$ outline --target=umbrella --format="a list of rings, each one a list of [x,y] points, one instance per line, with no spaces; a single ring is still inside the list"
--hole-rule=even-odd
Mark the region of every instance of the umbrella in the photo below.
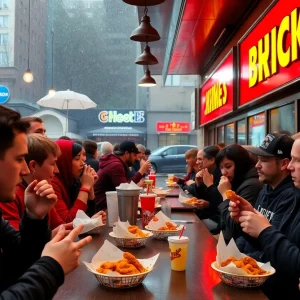
[[[66,128],[66,133],[68,130],[68,110],[71,109],[75,109],[84,110],[90,108],[94,108],[98,105],[94,102],[87,96],[86,95],[74,92],[74,91],[67,90],[65,91],[58,91],[53,94],[49,95],[47,95],[38,101],[36,102],[41,106],[58,109],[63,110],[67,109]]]

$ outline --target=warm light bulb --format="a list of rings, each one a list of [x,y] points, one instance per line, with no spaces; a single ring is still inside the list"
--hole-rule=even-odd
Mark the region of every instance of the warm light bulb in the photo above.
[[[31,73],[30,69],[27,69],[25,73],[23,75],[23,79],[26,83],[30,83],[32,82],[34,78],[32,72]]]
[[[48,95],[50,95],[50,96],[55,94],[56,91],[52,85],[51,88],[49,90]]]
[[[156,83],[139,83],[138,86],[145,87],[152,87],[156,86]]]

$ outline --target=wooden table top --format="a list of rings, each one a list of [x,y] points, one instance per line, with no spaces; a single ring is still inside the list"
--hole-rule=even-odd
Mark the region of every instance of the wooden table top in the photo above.
[[[154,269],[145,279],[142,284],[135,288],[119,290],[101,287],[92,273],[88,272],[83,264],[66,277],[65,282],[61,287],[55,297],[54,300],[113,299],[131,300],[174,299],[193,299],[210,300],[215,299],[219,300],[223,299],[230,300],[260,300],[267,299],[260,290],[250,290],[233,288],[225,285],[220,280],[217,273],[210,266],[215,259],[216,255],[216,240],[207,230],[194,213],[190,212],[172,212],[172,219],[185,220],[194,222],[186,225],[186,229],[184,234],[190,238],[188,254],[187,268],[185,272],[181,272],[171,271],[168,245],[168,241],[160,241],[153,239],[149,240],[145,248],[133,249],[121,249],[124,251],[129,251],[139,258],[146,258],[154,255],[160,253]],[[113,229],[105,226],[102,233],[98,236],[94,236],[92,243],[82,250],[81,260],[90,262],[92,257],[102,245],[105,239],[107,239],[115,244],[114,240],[107,234]]]

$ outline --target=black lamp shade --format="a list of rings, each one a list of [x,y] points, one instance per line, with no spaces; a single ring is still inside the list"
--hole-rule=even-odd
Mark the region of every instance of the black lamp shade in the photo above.
[[[156,82],[154,78],[151,77],[151,74],[149,69],[147,68],[145,72],[145,74],[140,80],[138,84],[139,86],[144,87],[151,87],[156,86]]]
[[[146,15],[144,15],[141,21],[141,22],[140,26],[133,31],[130,37],[131,40],[139,42],[151,42],[160,40],[160,36],[156,29],[151,26],[150,21],[150,17]]]
[[[136,59],[135,63],[141,65],[153,65],[158,64],[158,60],[156,58],[150,51],[150,48],[147,44],[144,49],[144,52]]]
[[[124,2],[131,5],[138,6],[151,6],[158,5],[166,1],[164,0],[145,0],[147,1],[143,0],[123,0],[123,2]]]

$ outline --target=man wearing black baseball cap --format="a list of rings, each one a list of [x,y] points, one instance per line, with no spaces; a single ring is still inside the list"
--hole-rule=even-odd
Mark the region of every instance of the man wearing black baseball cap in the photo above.
[[[94,187],[95,195],[96,207],[97,211],[99,211],[107,208],[106,197],[106,191],[115,191],[117,186],[118,186],[122,183],[133,181],[133,182],[138,183],[142,178],[144,174],[150,169],[151,165],[150,161],[146,161],[134,175],[133,177],[129,178],[128,175],[128,168],[132,166],[133,162],[137,159],[137,155],[139,152],[134,142],[130,141],[123,141],[120,145],[118,150],[114,151],[115,153],[106,155],[101,157],[99,161],[99,169],[97,173],[99,178]]]
[[[252,257],[261,262],[267,262],[268,260],[263,251],[257,246],[257,241],[245,237],[244,229],[247,225],[247,218],[249,213],[266,218],[271,225],[276,229],[280,229],[284,214],[290,210],[294,202],[294,198],[293,183],[288,166],[291,159],[291,151],[294,140],[290,137],[286,135],[274,134],[268,134],[260,146],[255,148],[248,149],[248,151],[258,156],[258,161],[256,165],[260,181],[266,184],[260,193],[254,207],[246,200],[238,203],[230,202],[228,208],[221,211],[222,218],[227,227],[231,229],[233,238],[236,238],[236,243],[240,251]],[[269,296],[273,295],[272,288],[268,283],[270,280],[263,286],[263,291]]]

